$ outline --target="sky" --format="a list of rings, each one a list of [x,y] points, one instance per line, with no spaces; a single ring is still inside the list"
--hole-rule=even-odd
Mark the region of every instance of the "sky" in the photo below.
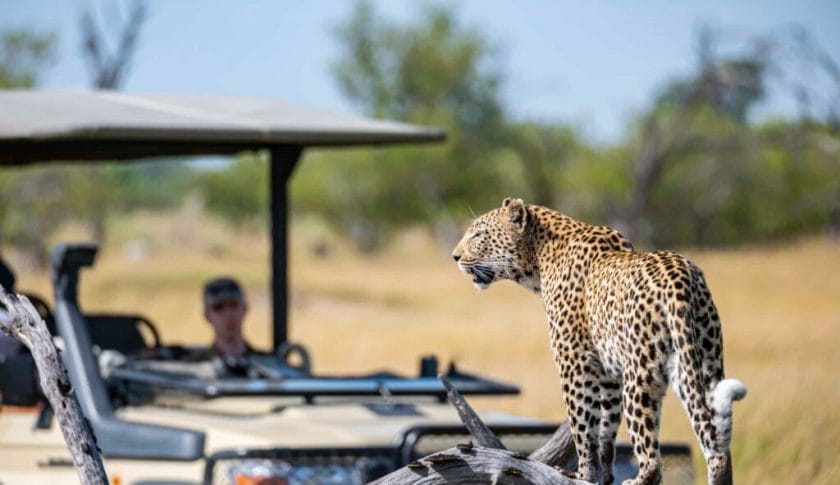
[[[566,122],[593,140],[618,141],[635,115],[645,108],[668,80],[689,73],[695,65],[696,31],[704,24],[716,25],[735,35],[768,33],[795,23],[806,28],[818,44],[840,63],[840,1],[751,1],[659,1],[462,0],[453,2],[463,25],[480,29],[501,50],[501,64],[505,75],[502,96],[514,118]],[[350,0],[268,1],[158,0],[149,2],[149,14],[123,91],[144,93],[258,95],[340,112],[355,112],[359,109],[344,98],[330,68],[340,52],[334,26],[349,16],[355,3]],[[86,89],[92,81],[80,53],[79,20],[81,10],[89,5],[102,14],[127,4],[123,1],[84,0],[0,0],[0,32],[21,27],[58,33],[59,57],[44,75],[38,87]],[[402,23],[415,20],[425,4],[443,1],[380,0],[371,2],[382,16]],[[760,116],[781,116],[793,113],[793,99],[777,93],[762,108]]]

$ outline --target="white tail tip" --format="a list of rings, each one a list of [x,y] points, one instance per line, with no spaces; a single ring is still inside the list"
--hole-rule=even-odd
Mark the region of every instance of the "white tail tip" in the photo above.
[[[730,414],[731,410],[732,402],[743,399],[747,395],[747,390],[744,384],[740,381],[736,379],[724,379],[716,385],[712,393],[712,407],[717,414]]]

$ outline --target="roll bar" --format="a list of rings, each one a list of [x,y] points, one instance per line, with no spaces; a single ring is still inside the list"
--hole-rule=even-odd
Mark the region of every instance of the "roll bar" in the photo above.
[[[173,460],[195,460],[203,457],[205,437],[204,433],[192,430],[125,421],[115,415],[92,349],[91,337],[78,302],[79,275],[81,268],[94,265],[98,246],[91,244],[61,244],[54,249],[51,260],[52,278],[55,291],[55,320],[57,329],[64,342],[63,359],[83,412],[91,424],[99,446],[104,456],[114,458]]]

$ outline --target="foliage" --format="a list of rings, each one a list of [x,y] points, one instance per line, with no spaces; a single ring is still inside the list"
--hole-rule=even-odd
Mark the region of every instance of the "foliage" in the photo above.
[[[19,88],[31,88],[36,84],[37,76],[54,58],[55,35],[51,33],[38,33],[25,30],[12,30],[0,34],[0,89]]]
[[[0,171],[0,222],[2,242],[13,245],[25,252],[34,264],[45,267],[53,233],[66,221],[75,220],[89,224],[91,239],[102,243],[105,234],[97,234],[96,221],[106,221],[110,216],[140,209],[157,209],[177,207],[191,186],[193,174],[184,164],[164,161],[128,165],[118,164],[59,164]]]
[[[191,173],[184,165],[161,162],[149,162],[131,165],[104,164],[53,164],[45,166],[13,169],[0,172],[0,223],[2,242],[16,246],[37,266],[45,267],[52,236],[63,222],[74,219],[85,222],[90,228],[91,238],[100,243],[104,241],[107,218],[113,214],[141,208],[162,208],[178,205],[189,185]],[[51,33],[35,33],[24,29],[3,33],[0,48],[0,89],[35,87],[39,76],[54,58],[55,36]]]
[[[505,70],[496,45],[482,30],[462,24],[455,9],[438,5],[423,7],[416,19],[403,24],[382,17],[364,0],[334,31],[341,50],[332,68],[340,89],[365,115],[441,127],[449,133],[446,144],[323,152],[308,150],[292,181],[291,192],[294,210],[316,214],[364,250],[377,250],[394,230],[410,225],[428,224],[442,242],[451,243],[471,215],[496,206],[504,196],[516,195],[596,224],[610,224],[627,233],[640,247],[729,245],[793,237],[803,233],[840,230],[840,124],[837,120],[840,78],[836,63],[802,31],[741,38],[736,45],[725,45],[712,28],[700,31],[695,71],[671,79],[629,127],[622,140],[608,146],[583,139],[566,123],[511,119],[501,95]],[[107,218],[140,208],[176,207],[193,188],[203,193],[208,211],[235,226],[266,219],[268,208],[268,168],[266,156],[246,153],[219,171],[195,171],[181,164],[145,163],[129,166],[59,166],[0,172],[0,225],[4,241],[44,254],[53,230],[69,217],[90,224],[94,239],[103,240]],[[0,86],[32,86],[52,58],[53,36],[19,32],[4,35],[0,61]],[[782,84],[803,104],[799,119],[756,122],[752,114],[768,92]],[[789,58],[811,63],[805,71],[821,79],[812,83],[786,63]]]
[[[349,20],[337,27],[337,36],[344,52],[333,68],[342,91],[368,115],[442,127],[447,130],[450,140],[443,146],[385,150],[373,154],[359,153],[335,163],[328,156],[314,161],[299,174],[301,186],[310,186],[326,180],[339,186],[311,188],[326,195],[330,218],[364,247],[375,247],[382,231],[395,226],[420,222],[431,223],[468,210],[468,206],[495,203],[496,188],[508,186],[504,167],[500,165],[496,151],[505,130],[505,120],[499,93],[500,69],[493,47],[479,31],[460,25],[453,11],[445,7],[427,7],[418,23],[407,25],[391,23],[377,16],[368,2],[360,2]],[[338,170],[335,175],[320,173],[327,170]],[[349,212],[338,210],[351,207]]]
[[[57,211],[61,182],[60,178],[41,172],[22,177],[6,172],[0,172],[0,225],[3,242],[29,248],[39,255],[42,263],[46,261],[46,246],[45,235],[61,220],[61,216]],[[50,62],[53,56],[54,34],[42,34],[21,30],[4,32],[0,38],[0,89],[19,88],[29,88],[35,85],[38,73]]]
[[[380,17],[367,2],[359,2],[350,18],[336,29],[343,53],[333,67],[341,89],[366,114],[443,127],[450,136],[445,145],[308,153],[292,181],[294,209],[317,214],[365,250],[377,249],[394,228],[428,223],[443,240],[457,237],[461,224],[474,214],[496,206],[505,195],[518,195],[596,224],[611,224],[631,234],[639,246],[729,245],[791,237],[810,231],[836,231],[840,222],[840,141],[830,120],[805,119],[756,123],[750,117],[776,76],[785,69],[769,46],[779,49],[785,39],[761,37],[723,49],[713,29],[701,29],[696,72],[668,83],[618,143],[609,146],[585,141],[567,124],[511,120],[499,95],[504,70],[487,35],[459,23],[455,10],[437,6],[427,7],[415,22],[403,25]],[[265,215],[265,167],[253,160],[240,160],[227,171],[203,178],[209,208],[231,220]]]
[[[258,218],[263,224],[268,214],[268,206],[269,202],[268,193],[269,186],[267,157],[265,153],[252,153],[241,156],[225,170],[210,171],[197,175],[194,185],[204,196],[207,209],[235,225],[251,222]]]
[[[797,85],[790,94],[797,99],[827,99],[829,105],[823,119],[816,119],[804,105],[801,120],[775,123],[771,134],[766,132],[761,124],[750,121],[751,112],[763,99],[766,86],[786,77],[795,68],[786,64],[791,44],[800,52],[820,54],[810,67],[813,72],[833,76],[835,89],[840,87],[840,79],[832,61],[801,35],[795,35],[792,41],[784,36],[758,36],[721,48],[717,32],[708,28],[701,30],[696,71],[687,78],[672,81],[638,122],[624,143],[632,163],[626,175],[629,182],[623,202],[612,206],[608,219],[640,245],[725,245],[790,236],[816,230],[837,231],[837,207],[840,197],[836,184],[825,184],[824,180],[836,180],[840,172],[838,165],[836,112],[838,97],[831,107],[831,94],[819,92],[819,85]],[[807,219],[796,209],[811,188],[820,194],[817,205],[808,202]],[[820,162],[806,164],[808,177],[797,176],[806,156],[815,156]]]

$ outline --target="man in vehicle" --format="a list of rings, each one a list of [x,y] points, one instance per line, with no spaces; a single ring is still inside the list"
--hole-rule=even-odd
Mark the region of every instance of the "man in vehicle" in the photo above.
[[[208,357],[218,356],[226,360],[239,358],[258,353],[245,340],[242,333],[242,325],[248,309],[247,302],[241,287],[235,279],[228,277],[220,277],[207,282],[204,287],[203,296],[205,318],[212,326],[214,333],[214,339],[209,351]]]

